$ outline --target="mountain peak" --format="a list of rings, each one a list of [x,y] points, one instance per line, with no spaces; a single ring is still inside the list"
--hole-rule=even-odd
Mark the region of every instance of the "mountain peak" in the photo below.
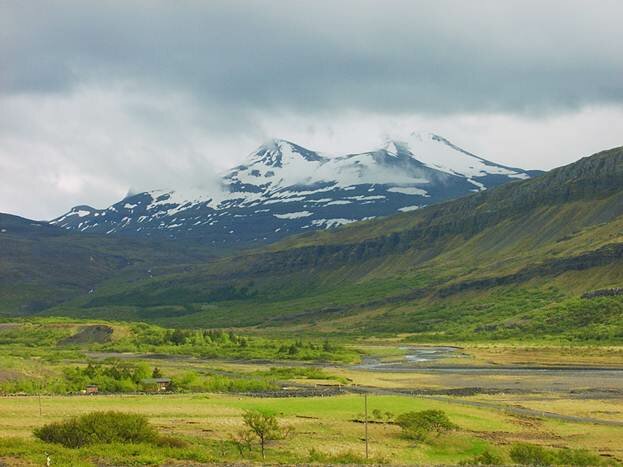
[[[386,152],[390,156],[401,158],[408,158],[412,157],[408,144],[402,141],[394,139],[387,139],[381,150]]]
[[[247,159],[251,165],[258,163],[270,166],[280,166],[282,158],[281,140],[275,139],[271,139],[261,145],[249,155]]]
[[[291,146],[295,144],[286,140],[277,138],[271,138],[263,143],[255,152],[259,152],[263,150],[268,151],[272,151],[281,152],[282,146]]]
[[[438,143],[443,143],[452,146],[452,143],[447,138],[432,132],[411,131],[406,137],[394,138],[386,138],[381,149],[384,150],[393,155],[397,155],[401,153],[411,153],[411,150],[421,144]]]
[[[248,157],[249,165],[260,163],[266,166],[280,168],[289,163],[297,160],[301,158],[309,162],[325,162],[327,159],[317,153],[292,142],[283,139],[273,138],[264,143]]]
[[[413,142],[414,141],[425,142],[423,141],[435,140],[435,138],[439,138],[444,139],[444,138],[432,132],[428,131],[420,131],[414,130],[409,133],[407,137],[408,140]]]

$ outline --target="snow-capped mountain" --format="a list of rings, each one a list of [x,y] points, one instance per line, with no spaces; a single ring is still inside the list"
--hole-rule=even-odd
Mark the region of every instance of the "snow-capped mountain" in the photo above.
[[[401,141],[388,141],[382,148],[369,152],[333,157],[328,157],[284,140],[272,140],[249,155],[244,164],[231,169],[222,178],[222,189],[211,192],[187,193],[181,191],[155,190],[130,196],[106,209],[79,206],[50,222],[66,229],[83,232],[175,238],[196,238],[222,247],[259,242],[271,242],[290,234],[333,227],[357,221],[409,211],[485,189],[516,179],[525,179],[540,173],[498,165],[459,148],[443,137],[432,134],[413,134]]]

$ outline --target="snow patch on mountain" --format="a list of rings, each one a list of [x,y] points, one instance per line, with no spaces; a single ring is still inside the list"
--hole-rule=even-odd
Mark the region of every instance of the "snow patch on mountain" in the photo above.
[[[413,187],[392,187],[387,190],[390,192],[397,193],[401,193],[409,195],[415,195],[428,196],[428,193],[426,191],[419,188]]]
[[[316,227],[327,228],[333,228],[352,223],[357,221],[357,219],[333,218],[335,219],[319,219],[312,221],[312,225]]]
[[[296,219],[311,216],[313,213],[309,211],[303,211],[299,212],[295,212],[283,214],[273,214],[274,217],[281,219]]]
[[[412,205],[414,206],[405,206],[398,209],[398,211],[404,212],[408,212],[417,210],[424,206],[416,205]]]

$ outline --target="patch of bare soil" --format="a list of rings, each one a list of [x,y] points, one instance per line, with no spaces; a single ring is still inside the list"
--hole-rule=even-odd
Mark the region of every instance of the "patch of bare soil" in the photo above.
[[[549,446],[555,446],[562,441],[562,437],[553,433],[549,432],[535,430],[531,431],[510,432],[485,432],[473,433],[477,436],[492,443],[506,445],[517,443],[526,442],[541,444]]]
[[[5,381],[15,379],[20,376],[20,373],[14,370],[4,369],[0,369],[0,381]]]
[[[28,466],[32,466],[33,464],[22,459],[15,458],[9,457],[2,457],[4,458],[0,458],[0,467],[15,467]]]
[[[75,334],[64,339],[59,342],[59,345],[77,345],[97,343],[105,343],[111,340],[114,329],[106,325],[92,325],[90,326],[86,326],[82,328]]]

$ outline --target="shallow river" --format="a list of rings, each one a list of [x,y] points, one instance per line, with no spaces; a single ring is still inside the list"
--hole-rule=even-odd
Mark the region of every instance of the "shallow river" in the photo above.
[[[467,356],[461,353],[461,349],[453,347],[422,347],[410,346],[400,348],[406,353],[401,357],[387,359],[377,358],[373,356],[365,358],[356,368],[365,371],[393,373],[404,373],[403,384],[412,380],[414,386],[429,385],[433,387],[458,388],[477,388],[488,390],[529,391],[559,391],[576,393],[580,395],[588,395],[592,393],[607,393],[614,397],[623,397],[623,367],[618,368],[576,365],[545,366],[535,365],[470,365],[468,359],[464,362],[443,363],[443,358]]]
[[[419,347],[412,346],[408,347],[400,347],[400,350],[405,351],[405,355],[400,359],[394,359],[387,361],[372,356],[364,358],[362,363],[358,365],[358,368],[371,371],[401,371],[420,370],[429,363],[431,364],[437,361],[445,358],[457,356],[458,348],[454,347]]]

